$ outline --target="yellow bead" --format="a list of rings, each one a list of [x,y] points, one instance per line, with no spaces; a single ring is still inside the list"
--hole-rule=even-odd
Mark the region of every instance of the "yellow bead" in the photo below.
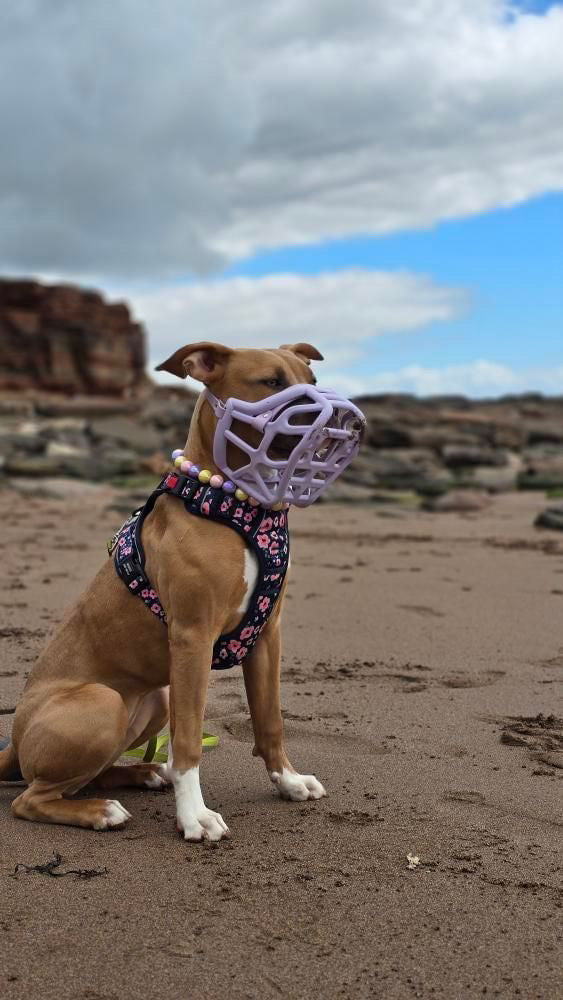
[[[278,511],[284,508],[284,506],[283,502],[279,502],[275,504],[270,508],[274,511]]]
[[[247,500],[248,496],[248,494],[243,490],[239,488],[235,491],[235,496],[238,500],[243,501]]]
[[[183,461],[184,463],[185,459],[186,458],[182,455],[183,456],[178,456],[174,461],[174,466],[179,469]]]
[[[206,484],[211,480],[212,474],[209,470],[204,469],[199,472],[198,478],[201,483]]]

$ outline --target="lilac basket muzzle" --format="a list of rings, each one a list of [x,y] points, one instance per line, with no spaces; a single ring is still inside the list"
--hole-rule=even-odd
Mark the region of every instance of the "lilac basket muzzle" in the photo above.
[[[282,501],[301,507],[311,505],[357,455],[365,425],[365,416],[355,404],[330,389],[321,390],[309,384],[297,384],[257,402],[249,402],[232,397],[223,403],[206,388],[205,395],[217,418],[213,449],[215,463],[234,483],[266,507]],[[235,469],[229,462],[229,444],[238,449]],[[245,440],[246,435],[252,440],[252,444]]]

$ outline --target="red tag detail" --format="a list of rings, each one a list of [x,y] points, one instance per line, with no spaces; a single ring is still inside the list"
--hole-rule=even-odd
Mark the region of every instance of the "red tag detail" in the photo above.
[[[178,482],[179,478],[178,476],[171,474],[170,473],[167,477],[166,482],[166,486],[171,487],[169,488],[174,488]]]

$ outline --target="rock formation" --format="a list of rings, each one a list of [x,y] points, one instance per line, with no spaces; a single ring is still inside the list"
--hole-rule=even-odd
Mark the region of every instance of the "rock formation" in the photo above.
[[[143,329],[131,319],[128,307],[122,303],[108,304],[99,293],[65,285],[43,285],[37,281],[0,280],[0,389],[29,389],[63,393],[123,397],[135,391],[144,380],[145,355]]]
[[[98,480],[136,476],[140,471],[156,477],[165,467],[170,450],[184,444],[196,396],[179,383],[177,387],[156,386],[145,373],[144,331],[132,321],[126,304],[107,304],[98,293],[61,285],[48,287],[35,281],[0,281],[0,471],[5,476],[69,476]],[[516,488],[563,489],[563,397],[547,398],[534,394],[476,402],[457,396],[420,399],[397,393],[358,399],[369,423],[362,452],[332,488],[331,498],[352,502],[370,499],[377,490],[414,491],[430,510],[477,503],[474,492],[437,502],[436,498],[453,489],[494,492]]]

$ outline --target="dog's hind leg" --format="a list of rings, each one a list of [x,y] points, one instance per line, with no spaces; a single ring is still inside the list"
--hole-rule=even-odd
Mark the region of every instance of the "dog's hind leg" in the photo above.
[[[14,747],[9,741],[0,738],[0,781],[21,781],[22,776],[19,768],[18,757]]]
[[[63,792],[59,787],[35,780],[12,804],[12,813],[18,818],[38,822],[78,826],[102,831],[121,826],[131,818],[131,814],[116,800],[104,799],[72,800],[63,798]]]
[[[169,688],[165,687],[149,693],[142,700],[133,718],[130,722],[126,740],[126,749],[134,749],[141,746],[153,737],[158,735],[167,724],[169,717]],[[123,765],[113,765],[99,775],[93,782],[98,788],[109,789],[119,787],[141,787],[159,790],[170,783],[167,765],[152,762]]]
[[[117,691],[101,684],[87,684],[68,687],[46,699],[26,720],[25,728],[18,738],[18,752],[22,773],[30,786],[12,802],[12,813],[19,818],[38,822],[59,823],[103,830],[123,825],[131,816],[116,800],[100,799],[68,799],[106,769],[120,753],[126,737],[128,722],[127,708]]]
[[[166,764],[150,762],[127,765],[114,765],[107,769],[94,780],[93,785],[101,789],[110,789],[120,787],[136,787],[160,790],[171,783],[168,777],[168,769]]]

